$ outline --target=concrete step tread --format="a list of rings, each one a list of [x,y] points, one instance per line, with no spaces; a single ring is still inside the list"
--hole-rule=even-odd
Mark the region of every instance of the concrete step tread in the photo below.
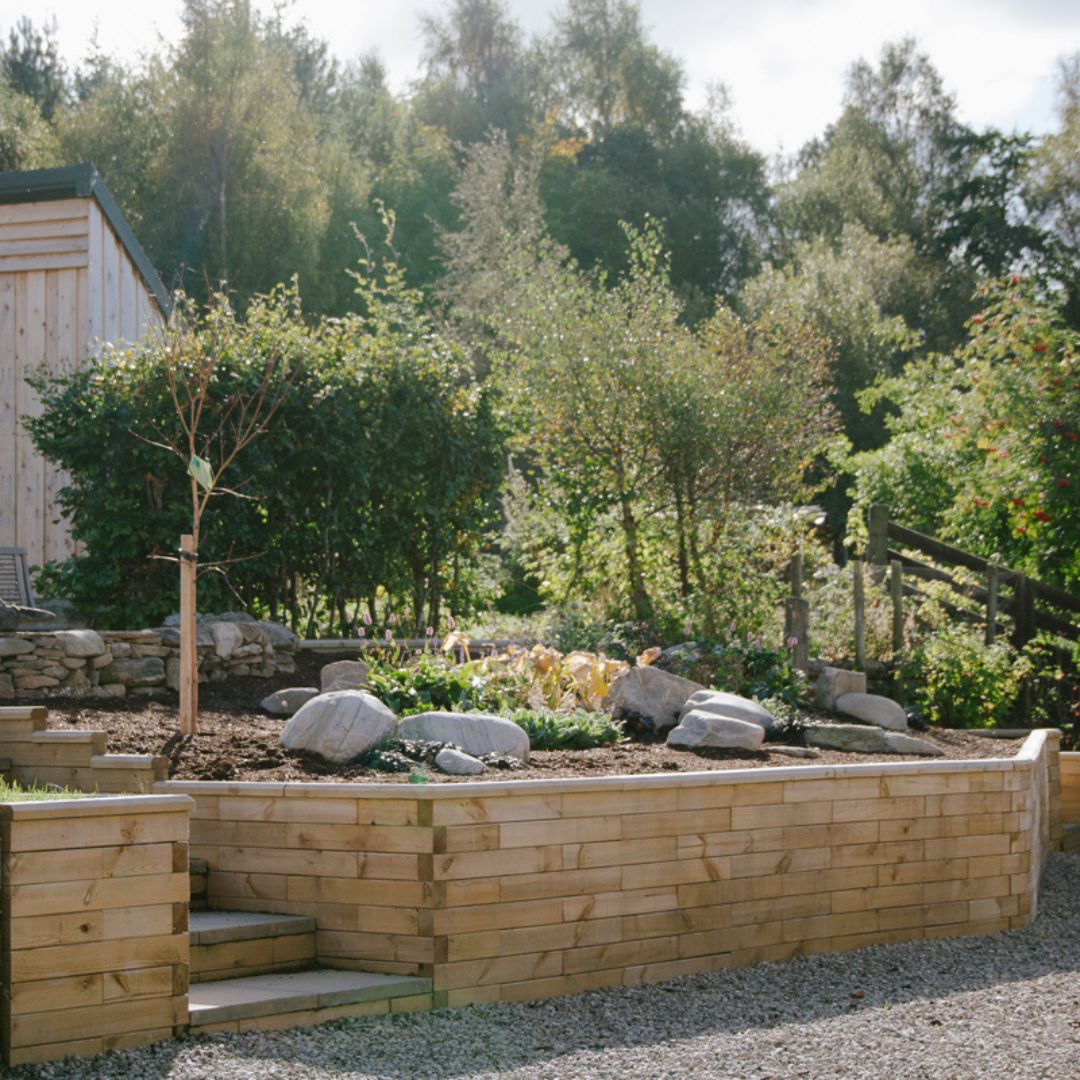
[[[312,1010],[362,1002],[429,993],[432,980],[424,978],[319,968],[301,972],[259,975],[191,985],[189,992],[189,1010],[191,1027],[227,1021]]]
[[[317,927],[313,917],[233,911],[204,910],[191,912],[189,923],[190,945],[194,947],[272,937],[313,933]]]

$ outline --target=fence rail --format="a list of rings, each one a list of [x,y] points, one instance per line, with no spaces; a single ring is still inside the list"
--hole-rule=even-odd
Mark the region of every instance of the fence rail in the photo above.
[[[1080,641],[1080,620],[1063,617],[1061,612],[1080,613],[1080,597],[905,526],[891,520],[888,506],[877,504],[870,508],[868,558],[871,564],[900,566],[900,573],[921,580],[945,583],[956,593],[986,608],[986,641],[991,644],[1003,628],[999,620],[1000,612],[1008,613],[1012,619],[1012,642],[1019,646],[1026,644],[1041,629],[1073,642]],[[948,571],[921,561],[900,548],[913,549],[940,564],[962,567],[983,576],[984,584],[964,582]],[[899,547],[889,547],[890,540]]]

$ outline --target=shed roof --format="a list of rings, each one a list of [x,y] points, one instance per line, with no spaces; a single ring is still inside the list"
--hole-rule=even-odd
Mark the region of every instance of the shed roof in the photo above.
[[[151,294],[155,297],[163,314],[169,314],[172,306],[171,299],[158,274],[100,175],[92,164],[85,163],[57,168],[20,171],[0,172],[0,204],[32,202],[77,198],[94,198]]]

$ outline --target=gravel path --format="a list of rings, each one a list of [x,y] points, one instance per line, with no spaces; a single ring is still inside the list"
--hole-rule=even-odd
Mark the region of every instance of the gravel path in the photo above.
[[[449,1080],[453,1078],[724,1078],[966,1078],[1075,1080],[1080,1074],[1080,854],[1052,855],[1044,879],[1040,914],[1033,928],[990,936],[915,942],[694,976],[648,987],[600,991],[532,1004],[490,1006],[343,1022],[286,1032],[180,1040],[85,1061],[12,1070],[12,1078],[137,1078],[141,1080],[265,1080],[282,1077],[310,1080]]]

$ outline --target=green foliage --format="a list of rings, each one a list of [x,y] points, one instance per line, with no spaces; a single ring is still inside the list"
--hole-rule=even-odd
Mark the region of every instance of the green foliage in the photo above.
[[[672,666],[675,672],[716,689],[760,700],[783,701],[790,708],[797,707],[808,695],[805,675],[792,667],[790,655],[785,649],[766,646],[759,635],[748,634],[745,640],[733,637],[730,641],[710,644],[690,643]]]
[[[373,694],[400,717],[428,711],[481,712],[499,711],[505,704],[505,694],[492,675],[482,674],[475,663],[456,664],[425,654],[415,660],[402,665],[384,664],[372,665],[368,674],[368,684]]]
[[[1000,641],[990,646],[985,645],[980,630],[958,623],[947,623],[925,638],[904,663],[903,683],[909,702],[919,708],[930,722],[953,728],[987,728],[1001,725],[1011,714],[1028,668],[1007,643]]]
[[[949,357],[933,357],[910,364],[899,377],[883,381],[863,398],[868,406],[885,400],[896,412],[887,420],[891,439],[882,449],[854,456],[855,500],[860,515],[874,502],[886,503],[896,519],[991,559],[1069,588],[1080,584],[1080,449],[1080,335],[1063,324],[1060,312],[1036,294],[1031,284],[1016,277],[981,289],[982,310],[969,323],[969,341]]]
[[[570,711],[520,709],[509,713],[509,718],[528,732],[531,750],[579,750],[615,744],[623,739],[623,727],[605,713],[588,711],[581,709]]]
[[[459,351],[436,331],[396,266],[387,264],[382,285],[362,274],[357,283],[364,314],[311,327],[302,320],[295,291],[281,290],[254,300],[243,318],[221,297],[200,313],[185,308],[196,341],[216,350],[217,366],[206,418],[229,417],[230,402],[252,393],[273,357],[291,370],[292,385],[269,430],[237,456],[230,484],[252,498],[211,498],[202,523],[201,562],[223,564],[226,573],[205,577],[200,591],[204,610],[234,606],[236,593],[248,607],[290,620],[294,628],[311,633],[320,620],[354,634],[363,608],[374,617],[379,597],[385,611],[409,611],[415,632],[438,625],[446,593],[457,611],[469,609],[469,575],[455,568],[470,558],[492,520],[503,463],[503,433],[492,388],[477,386]],[[39,385],[44,413],[29,425],[38,447],[71,475],[59,498],[83,551],[63,565],[49,567],[39,581],[43,591],[66,595],[110,625],[146,625],[175,608],[175,566],[156,557],[172,552],[191,515],[188,466],[145,442],[174,443],[177,423],[167,380],[169,335]]]
[[[86,798],[94,797],[96,793],[90,793],[63,788],[55,785],[41,786],[34,784],[27,786],[21,785],[17,782],[0,779],[0,803],[49,801]]]

